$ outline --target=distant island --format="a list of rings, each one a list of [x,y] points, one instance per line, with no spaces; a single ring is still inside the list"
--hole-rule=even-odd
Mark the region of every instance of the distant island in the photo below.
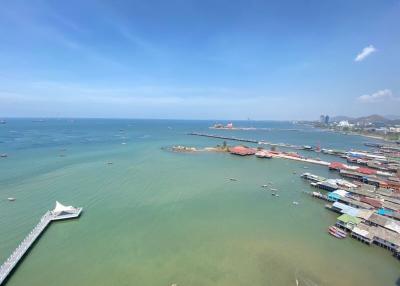
[[[211,129],[228,130],[256,130],[256,128],[254,127],[234,127],[233,123],[231,122],[224,125],[219,123],[213,124],[215,125],[208,127]]]

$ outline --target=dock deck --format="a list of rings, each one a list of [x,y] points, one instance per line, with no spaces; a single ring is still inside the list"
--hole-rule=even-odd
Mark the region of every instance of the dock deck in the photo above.
[[[10,274],[16,266],[21,260],[31,247],[44,231],[47,227],[52,221],[75,218],[79,217],[82,211],[82,208],[77,208],[74,212],[64,213],[55,213],[52,211],[47,211],[41,218],[39,222],[33,229],[24,239],[13,252],[8,258],[0,267],[0,285],[2,285],[7,279]]]

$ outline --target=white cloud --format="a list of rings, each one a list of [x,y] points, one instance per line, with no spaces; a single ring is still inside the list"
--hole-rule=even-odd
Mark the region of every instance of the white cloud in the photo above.
[[[396,101],[400,99],[399,98],[394,96],[391,90],[389,89],[383,89],[385,90],[380,90],[374,93],[370,94],[366,94],[358,97],[358,99],[360,102],[367,103],[374,103],[387,101],[396,100]]]
[[[370,45],[366,47],[358,54],[354,60],[355,61],[357,62],[362,61],[371,54],[377,51],[375,47],[372,45]]]

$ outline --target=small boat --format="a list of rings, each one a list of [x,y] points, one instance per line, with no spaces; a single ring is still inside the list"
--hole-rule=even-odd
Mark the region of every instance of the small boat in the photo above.
[[[293,205],[298,205],[299,203],[300,202],[294,201],[293,200]]]
[[[120,144],[125,145],[126,145],[126,142],[123,142]]]
[[[230,181],[237,181],[237,179],[233,178],[229,178]]]
[[[275,192],[278,191],[277,189],[273,188],[270,189],[270,190]]]
[[[15,201],[16,199],[12,197],[10,197],[9,196],[8,201]]]
[[[8,123],[4,120],[0,120],[0,124],[5,124]]]
[[[272,196],[279,197],[279,194],[275,193],[272,193]]]
[[[7,158],[8,156],[8,154],[4,153],[2,154],[0,154],[0,157],[3,158]]]
[[[328,230],[329,234],[337,238],[342,239],[347,237],[347,233],[339,228],[335,226],[330,226]]]
[[[106,163],[109,165],[112,165],[114,163],[110,161]]]
[[[266,188],[269,186],[267,185],[263,184],[265,185],[263,185],[260,187]]]

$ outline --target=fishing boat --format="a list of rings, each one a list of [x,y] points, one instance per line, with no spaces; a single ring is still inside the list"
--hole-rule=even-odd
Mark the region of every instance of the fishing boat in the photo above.
[[[347,237],[347,233],[339,228],[335,226],[330,226],[328,230],[329,234],[337,238],[342,239]]]

